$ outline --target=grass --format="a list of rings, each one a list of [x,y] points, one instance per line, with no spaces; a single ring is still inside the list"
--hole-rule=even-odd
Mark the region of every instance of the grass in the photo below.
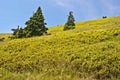
[[[83,22],[77,22],[76,24],[76,28],[72,30],[67,31],[63,31],[63,26],[57,26],[49,28],[48,32],[52,35],[48,35],[39,37],[28,38],[9,40],[5,42],[8,42],[0,46],[0,80],[119,80],[120,78],[120,26],[120,16],[116,16],[118,17],[114,17],[103,19],[101,19]]]
[[[12,35],[10,34],[6,33],[8,34],[2,34],[1,32],[0,37],[0,38],[4,38],[4,40],[2,41],[0,41],[0,46],[4,44],[10,40],[9,37]]]

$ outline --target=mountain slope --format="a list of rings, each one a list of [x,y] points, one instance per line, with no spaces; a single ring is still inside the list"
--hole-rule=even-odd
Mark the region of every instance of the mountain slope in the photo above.
[[[63,31],[63,26],[57,26],[50,28],[49,29],[48,33],[52,34],[50,35],[30,38],[18,39],[12,40],[1,46],[0,47],[0,74],[0,78],[4,80],[5,79],[14,80],[12,79],[23,80],[27,80],[25,79],[32,80],[40,80],[38,79],[46,80],[50,80],[48,79],[55,80],[59,80],[57,79],[64,80],[80,80],[78,79],[85,80],[91,80],[95,79],[106,80],[104,79],[111,80],[120,79],[120,16],[116,17],[114,17],[83,22],[77,22],[76,25],[76,29],[67,31]]]

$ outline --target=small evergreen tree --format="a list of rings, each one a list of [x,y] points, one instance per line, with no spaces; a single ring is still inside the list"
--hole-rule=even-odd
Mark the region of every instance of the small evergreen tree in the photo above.
[[[74,18],[72,10],[71,12],[70,10],[67,21],[64,26],[64,30],[74,29],[75,27],[75,22],[74,24],[75,19]]]
[[[23,38],[25,36],[24,31],[24,29],[23,29],[18,26],[17,29],[12,29],[13,33],[13,37],[10,38]]]
[[[24,30],[26,37],[39,36],[45,34],[43,33],[47,33],[46,32],[48,28],[47,29],[45,25],[47,24],[43,21],[45,20],[43,16],[42,11],[40,7],[38,7],[37,11],[36,11],[30,19],[30,21],[29,19],[26,23],[25,22],[26,26]]]
[[[16,34],[16,38],[23,38],[25,36],[24,31],[24,29],[20,28],[19,29]]]
[[[105,19],[103,18],[107,18],[107,16],[103,16],[102,18]]]
[[[18,25],[17,29],[11,29],[13,32],[13,36],[15,36],[19,29],[19,27]]]

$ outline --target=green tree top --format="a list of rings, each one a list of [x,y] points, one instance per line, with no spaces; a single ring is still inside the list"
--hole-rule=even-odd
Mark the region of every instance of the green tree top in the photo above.
[[[74,24],[75,19],[74,18],[72,10],[71,12],[70,10],[67,21],[64,26],[64,30],[74,29],[75,27],[75,22]]]
[[[43,33],[47,33],[46,32],[48,28],[47,29],[45,25],[47,24],[43,21],[45,20],[43,15],[42,12],[41,8],[39,6],[37,10],[35,13],[34,13],[32,17],[30,17],[30,19],[24,24],[26,24],[25,31],[26,37],[39,36],[45,34]]]

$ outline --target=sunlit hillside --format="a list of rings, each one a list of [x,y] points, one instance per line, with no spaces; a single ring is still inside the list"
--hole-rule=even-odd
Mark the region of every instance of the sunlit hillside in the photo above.
[[[1,32],[0,37],[0,46],[4,44],[10,40],[10,38],[8,38],[12,35],[10,34],[2,34]]]
[[[76,24],[76,28],[72,30],[64,31],[63,30],[63,26],[58,26],[50,27],[48,31],[49,35],[40,36],[36,37],[19,39],[9,40],[7,40],[5,44],[0,45],[0,80],[120,80],[120,16],[116,16],[118,17],[114,17],[94,20],[82,22],[77,22]],[[2,43],[5,41],[1,42]]]

